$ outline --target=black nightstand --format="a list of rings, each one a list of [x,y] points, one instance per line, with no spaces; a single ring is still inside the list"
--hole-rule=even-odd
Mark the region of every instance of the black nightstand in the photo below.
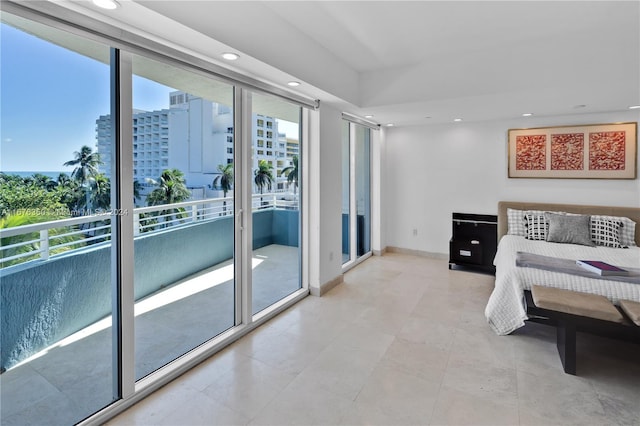
[[[452,237],[450,241],[450,247],[449,270],[455,265],[467,268],[477,269],[486,272],[495,273],[495,267],[493,261],[497,248],[497,215],[483,215],[464,213],[452,213]]]

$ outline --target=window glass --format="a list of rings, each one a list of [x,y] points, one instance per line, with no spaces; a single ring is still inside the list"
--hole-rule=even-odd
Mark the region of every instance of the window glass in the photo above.
[[[266,151],[266,157],[252,159],[253,198],[253,246],[252,303],[254,314],[262,310],[301,288],[300,257],[300,179],[301,175],[300,148],[300,107],[270,96],[253,94],[253,126],[257,125],[257,113],[266,118],[267,124],[272,123],[273,131],[267,132],[269,137],[275,137],[285,148]],[[276,160],[279,153],[285,155],[281,168]],[[272,141],[267,141],[267,146],[271,149],[275,146]],[[263,155],[263,150],[257,150],[258,155]],[[258,141],[254,138],[252,145]]]
[[[2,286],[0,384],[2,395],[0,424],[75,424],[118,399],[117,359],[113,357],[113,293],[111,249],[114,237],[111,222],[111,194],[115,184],[105,173],[104,167],[113,151],[111,142],[104,144],[104,153],[98,153],[97,142],[103,135],[95,124],[110,112],[110,47],[2,12],[0,28],[2,133],[0,164],[0,278]],[[113,127],[110,120],[104,120],[104,129]]]
[[[233,326],[235,321],[234,236],[233,204],[234,168],[228,156],[234,149],[228,146],[228,131],[233,128],[233,87],[182,69],[177,68],[140,56],[134,56],[133,102],[134,120],[146,126],[138,125],[137,134],[150,141],[145,150],[146,157],[153,160],[153,167],[138,166],[136,176],[141,188],[135,202],[140,205],[134,226],[136,233],[134,244],[136,315],[135,319],[136,379],[143,377]],[[159,146],[165,149],[166,165],[156,167]],[[159,121],[164,133],[155,133],[147,124]]]

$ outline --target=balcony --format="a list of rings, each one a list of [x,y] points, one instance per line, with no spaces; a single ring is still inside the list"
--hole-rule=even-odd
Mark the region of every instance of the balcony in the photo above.
[[[41,413],[26,406],[41,399],[56,407],[80,406],[79,410],[55,410],[48,422],[58,424],[73,424],[111,401],[111,357],[109,348],[111,344],[110,215],[92,215],[7,229],[0,232],[0,237],[29,236],[19,244],[38,248],[29,252],[2,258],[4,264],[17,263],[0,269],[2,284],[2,367],[7,370],[0,377],[3,403],[2,424],[28,424],[42,422]],[[140,378],[218,334],[233,326],[234,303],[225,303],[233,298],[233,204],[231,199],[218,198],[134,209],[134,221],[136,348],[136,377]],[[254,195],[253,228],[253,312],[257,312],[299,289],[298,254],[298,213],[293,202],[278,200],[275,194]],[[85,381],[95,382],[91,394],[84,393],[80,385],[65,390],[56,384],[71,380],[78,375]],[[169,337],[157,339],[159,326],[167,336],[180,335],[178,343]],[[4,252],[17,248],[15,244],[1,247]],[[71,238],[79,233],[86,236],[80,240]]]

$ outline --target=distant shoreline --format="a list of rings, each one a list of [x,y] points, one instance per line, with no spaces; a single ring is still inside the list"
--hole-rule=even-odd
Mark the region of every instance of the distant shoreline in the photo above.
[[[0,173],[3,173],[7,175],[17,175],[23,178],[25,177],[29,177],[35,174],[41,174],[53,179],[57,179],[60,174],[64,174],[70,176],[71,172],[67,171],[8,171],[0,170]]]

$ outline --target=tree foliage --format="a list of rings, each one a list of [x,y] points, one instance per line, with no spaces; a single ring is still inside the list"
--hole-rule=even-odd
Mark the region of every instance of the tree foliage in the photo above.
[[[51,189],[46,189],[46,185],[40,186],[37,180],[26,178],[24,179],[19,176],[0,173],[0,217],[6,217],[11,214],[18,214],[27,210],[38,211],[43,217],[39,222],[49,220],[48,217],[64,217],[68,216],[68,210],[65,205],[61,200],[62,190],[56,186]]]
[[[151,179],[151,183],[157,187],[147,196],[147,204],[150,206],[179,203],[187,200],[192,195],[186,185],[184,175],[179,169],[165,169],[157,181]]]
[[[82,185],[86,185],[90,179],[94,178],[98,173],[98,166],[104,164],[101,160],[99,152],[93,152],[89,146],[83,145],[79,151],[74,152],[74,159],[64,163],[64,166],[75,166],[73,171],[71,177],[78,181]]]
[[[265,160],[258,160],[258,168],[254,172],[254,182],[258,188],[261,195],[265,186],[269,190],[271,190],[274,179],[273,172],[273,166]]]
[[[299,171],[298,164],[298,156],[294,155],[292,158],[292,165],[285,168],[281,171],[281,175],[285,175],[290,186],[292,183],[294,187],[294,194],[298,185],[298,175]]]
[[[232,162],[227,164],[220,164],[216,167],[221,174],[215,178],[213,182],[213,187],[218,190],[222,190],[225,198],[226,198],[228,192],[232,189],[234,178],[234,167]]]
[[[168,205],[182,202],[187,200],[192,195],[186,185],[184,175],[179,169],[165,169],[158,181],[150,180],[156,187],[147,197],[147,202],[148,206]],[[164,216],[165,227],[168,223],[175,219],[183,219],[186,215],[183,208],[169,208],[155,213],[156,216]]]

